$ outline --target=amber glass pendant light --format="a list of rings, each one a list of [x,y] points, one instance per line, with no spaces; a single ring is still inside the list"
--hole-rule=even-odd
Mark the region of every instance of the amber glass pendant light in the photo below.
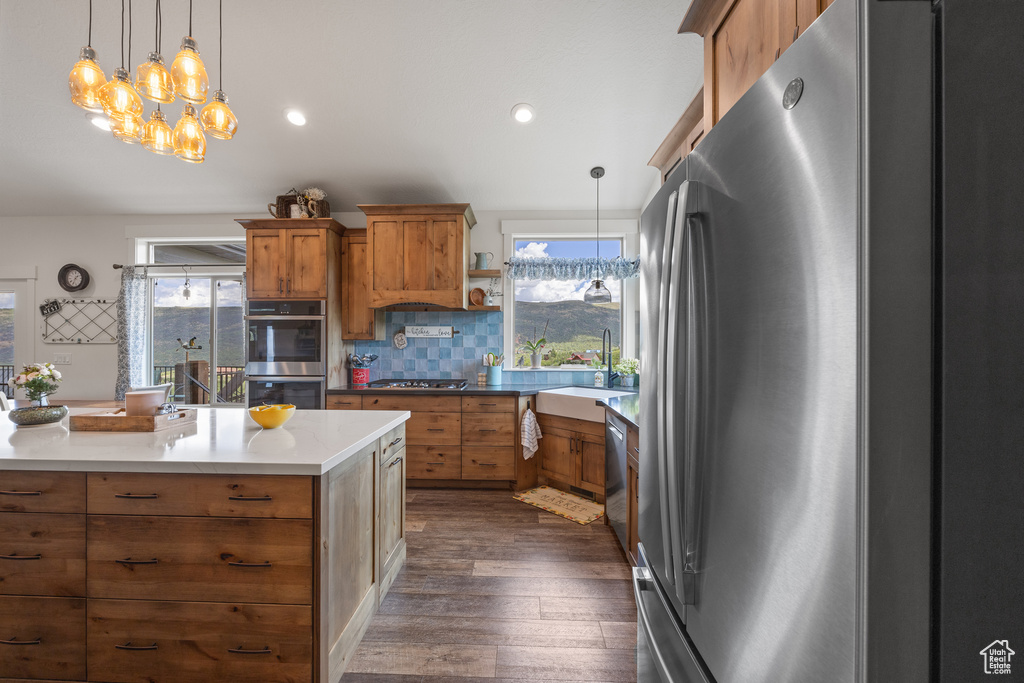
[[[160,0],[156,0],[155,41],[155,50],[149,53],[147,61],[139,65],[136,70],[136,88],[143,97],[159,103],[170,103],[174,101],[174,84],[170,73],[165,66],[161,53],[162,31],[162,10]]]
[[[223,41],[222,0],[219,2],[219,82],[218,89],[213,95],[212,100],[201,112],[200,120],[207,134],[217,139],[231,139],[236,131],[238,123],[237,119],[229,107],[227,97],[222,89],[223,71]]]
[[[90,112],[99,113],[103,111],[99,93],[102,86],[106,84],[106,78],[96,60],[98,55],[91,46],[92,4],[90,0],[89,5],[88,44],[81,49],[79,61],[75,64],[70,73],[68,84],[72,100],[74,104]]]
[[[174,155],[173,131],[166,121],[164,113],[160,110],[158,105],[157,110],[153,111],[150,118],[143,127],[141,143],[145,149],[160,155]]]
[[[203,163],[205,156],[206,141],[195,108],[190,104],[186,103],[183,110],[181,119],[177,123],[173,134],[174,154],[178,158],[191,163]]]
[[[118,119],[111,119],[111,131],[115,138],[124,142],[131,144],[137,144],[141,143],[142,132],[144,126],[142,116],[127,115]]]
[[[124,0],[122,0],[122,28],[121,32],[122,54],[122,65],[115,70],[111,79],[100,90],[100,101],[104,111],[112,120],[112,130],[116,125],[119,119],[130,116],[141,117],[143,110],[142,100],[132,85],[128,71],[124,67]],[[131,12],[129,4],[129,56],[130,58],[131,24]]]
[[[194,104],[201,104],[206,101],[209,84],[207,73],[199,54],[197,42],[191,37],[192,29],[192,0],[189,4],[189,34],[182,39],[181,49],[172,64],[171,73],[174,84],[176,95],[188,102]]]
[[[594,279],[591,285],[584,294],[584,303],[599,304],[610,303],[612,299],[610,290],[604,286],[604,281],[600,279]],[[596,218],[596,231],[597,253],[598,262],[600,258],[599,208],[599,183],[605,172],[604,167],[593,167],[590,172],[591,176],[596,179],[597,183]]]

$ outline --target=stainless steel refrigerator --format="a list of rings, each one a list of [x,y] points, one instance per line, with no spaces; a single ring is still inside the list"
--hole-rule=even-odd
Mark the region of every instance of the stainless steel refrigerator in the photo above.
[[[984,680],[983,648],[998,639],[1024,653],[1021,565],[1024,561],[1024,419],[1024,364],[1019,361],[1024,329],[1024,226],[1020,216],[1024,113],[1021,35],[1024,13],[1019,2],[836,0],[684,159],[643,213],[641,226],[643,366],[639,519],[642,563],[633,572],[638,608],[638,680],[737,683]],[[1012,673],[1024,681],[1024,654]]]

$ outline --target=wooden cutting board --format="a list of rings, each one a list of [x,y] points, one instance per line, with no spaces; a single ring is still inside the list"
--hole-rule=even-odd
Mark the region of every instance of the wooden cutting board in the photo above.
[[[128,416],[122,411],[115,414],[108,412],[102,412],[69,416],[69,431],[139,432],[152,432],[193,423],[197,420],[197,409],[187,408],[164,414],[148,416]]]

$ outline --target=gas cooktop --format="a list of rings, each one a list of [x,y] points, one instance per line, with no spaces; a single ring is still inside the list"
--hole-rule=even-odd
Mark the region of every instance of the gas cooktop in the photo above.
[[[463,390],[467,385],[467,380],[463,379],[382,379],[369,382],[368,387],[376,389],[425,389],[448,390]]]

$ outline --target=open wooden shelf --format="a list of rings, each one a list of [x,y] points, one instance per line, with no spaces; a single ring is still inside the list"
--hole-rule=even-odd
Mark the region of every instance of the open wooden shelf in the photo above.
[[[502,275],[502,271],[498,269],[479,270],[471,269],[467,271],[469,278],[500,278]]]
[[[489,306],[469,304],[466,310],[473,311],[501,311],[501,305],[493,305]]]

